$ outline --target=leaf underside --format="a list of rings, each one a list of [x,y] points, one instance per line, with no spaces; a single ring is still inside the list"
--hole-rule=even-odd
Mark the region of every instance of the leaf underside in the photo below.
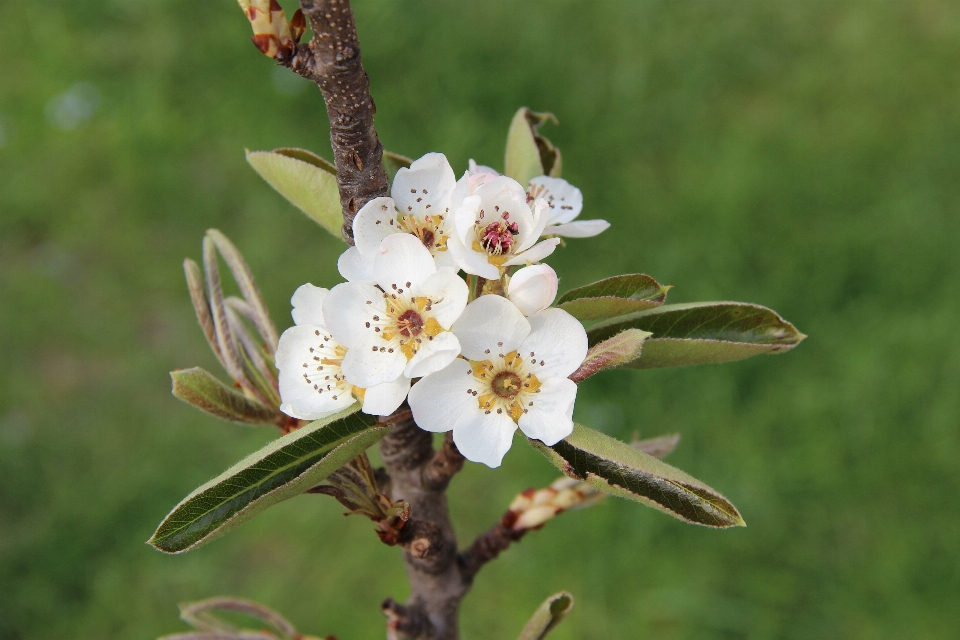
[[[517,640],[543,640],[566,616],[573,607],[574,601],[572,595],[566,592],[561,592],[551,596],[544,601],[525,626]]]
[[[645,342],[642,356],[626,366],[641,369],[673,367],[734,361],[765,353],[772,354],[790,350],[807,337],[772,310],[758,305],[735,302],[706,302],[691,304],[664,305],[657,308],[628,315],[593,326],[586,332],[591,346],[630,328],[636,328],[653,333]]]
[[[715,528],[746,526],[736,507],[716,491],[689,475],[627,444],[581,425],[577,424],[569,437],[550,448],[536,440],[530,442],[567,476],[583,480],[603,491],[648,505],[687,522]]]
[[[247,397],[241,393],[228,387],[214,376],[200,367],[170,372],[173,385],[172,392],[174,396],[210,414],[226,420],[243,424],[269,424],[276,421],[278,414],[274,409]]]
[[[166,516],[148,543],[164,553],[179,553],[193,549],[218,537],[272,505],[300,494],[314,486],[351,459],[374,444],[386,434],[390,427],[378,424],[376,418],[358,412],[358,404],[349,409],[309,424],[270,443],[193,492]]]

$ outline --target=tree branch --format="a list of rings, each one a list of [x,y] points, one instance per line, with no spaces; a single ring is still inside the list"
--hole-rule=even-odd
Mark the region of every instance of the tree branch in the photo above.
[[[330,126],[330,137],[333,150],[344,220],[342,233],[348,244],[353,244],[352,221],[361,207],[374,197],[389,196],[389,182],[382,160],[383,149],[374,127],[375,105],[369,90],[369,78],[363,68],[353,13],[348,0],[300,0],[300,6],[314,33],[310,43],[298,45],[291,58],[278,60],[300,75],[315,82],[323,94]]]

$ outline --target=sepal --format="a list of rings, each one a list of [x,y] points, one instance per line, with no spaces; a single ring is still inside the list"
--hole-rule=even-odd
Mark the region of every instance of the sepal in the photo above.
[[[538,132],[539,126],[548,120],[557,123],[556,117],[550,113],[536,113],[523,106],[513,117],[508,133],[505,155],[505,174],[518,182],[525,188],[532,178],[544,175],[559,177],[561,170],[561,155],[559,149]]]

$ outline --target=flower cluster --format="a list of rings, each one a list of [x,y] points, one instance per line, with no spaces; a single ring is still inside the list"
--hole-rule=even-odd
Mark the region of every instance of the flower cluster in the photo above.
[[[431,152],[396,173],[390,196],[372,199],[358,213],[352,225],[356,244],[341,255],[337,267],[346,281],[328,290],[305,284],[292,297],[294,326],[282,334],[276,356],[283,413],[302,419],[319,419],[360,401],[366,414],[391,415],[406,399],[418,426],[432,432],[453,431],[454,442],[467,459],[497,467],[510,447],[517,427],[527,436],[551,445],[570,435],[577,385],[569,379],[587,354],[587,335],[581,323],[562,309],[550,308],[557,294],[558,278],[552,268],[539,262],[550,255],[561,241],[557,236],[589,237],[610,226],[603,220],[575,221],[583,206],[580,191],[562,179],[540,176],[525,186],[474,162],[459,181],[443,155]]]

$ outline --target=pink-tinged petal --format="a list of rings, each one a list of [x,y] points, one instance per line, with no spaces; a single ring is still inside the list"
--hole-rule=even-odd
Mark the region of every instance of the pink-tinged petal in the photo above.
[[[400,233],[394,199],[386,197],[379,197],[370,201],[361,208],[354,220],[353,225],[354,238],[356,246],[362,255],[371,257],[375,254],[384,238],[392,234]]]
[[[581,213],[583,200],[581,191],[563,179],[542,176],[531,179],[528,191],[533,198],[544,198],[550,206],[550,213],[548,219],[548,224],[560,224],[572,221]]]
[[[323,302],[329,290],[307,283],[298,288],[291,299],[293,320],[298,325],[304,325],[309,324],[323,327],[325,323],[323,315]]]
[[[384,341],[378,334],[370,332],[357,343],[355,347],[348,350],[343,360],[341,368],[348,382],[356,386],[367,388],[384,383],[392,382],[402,375],[407,362],[406,356],[400,351],[399,344]]]
[[[423,377],[446,368],[460,354],[460,345],[458,340],[451,332],[444,332],[432,338],[424,338],[416,354],[409,361],[404,371],[404,376],[411,378]]]
[[[410,379],[402,376],[394,381],[374,386],[364,390],[362,411],[370,415],[387,416],[393,413],[403,402],[407,395],[410,388]]]
[[[591,220],[577,221],[545,227],[543,235],[554,235],[575,238],[581,238],[592,237],[598,235],[610,227],[610,223],[604,220],[596,219],[598,220]]]
[[[443,214],[449,206],[449,201],[456,183],[456,178],[445,156],[440,153],[428,153],[412,163],[410,168],[400,168],[394,179],[391,194],[396,202],[398,211],[402,213],[436,213]]]
[[[473,405],[461,413],[453,427],[453,439],[459,450],[468,460],[485,464],[492,468],[499,467],[505,454],[510,449],[517,426],[506,413],[489,412],[481,409],[475,400]]]
[[[476,175],[485,174],[493,176],[499,176],[499,172],[488,166],[479,165],[471,158],[468,162],[468,175]]]
[[[347,348],[351,348],[371,332],[367,324],[371,322],[374,315],[384,317],[386,308],[382,292],[372,285],[348,282],[337,285],[328,293],[324,301],[323,310],[324,323],[337,341]]]
[[[436,272],[436,264],[428,249],[413,234],[395,234],[383,240],[373,260],[372,274],[377,284],[388,294],[399,289],[414,289]]]
[[[372,273],[373,254],[365,256],[355,246],[342,253],[338,260],[338,271],[347,281],[374,284]]]
[[[452,331],[460,341],[461,352],[467,359],[480,361],[488,360],[495,356],[508,353],[518,348],[530,332],[530,324],[517,307],[507,299],[496,295],[484,295],[467,305],[462,315],[452,326]]]
[[[425,280],[418,286],[412,288],[412,294],[416,297],[427,297],[433,302],[429,313],[444,329],[449,329],[453,323],[459,318],[467,304],[469,296],[469,289],[466,283],[452,269],[440,269]]]
[[[536,263],[552,254],[560,242],[560,238],[553,238],[542,241],[520,254],[515,256],[506,262],[504,266],[523,265],[528,265]]]
[[[540,264],[522,268],[511,277],[508,287],[507,298],[516,305],[525,316],[531,316],[550,306],[556,297],[558,289],[558,278],[556,272],[548,265]]]
[[[567,378],[550,377],[543,380],[538,394],[532,397],[533,406],[524,407],[528,410],[518,420],[519,428],[527,437],[541,441],[548,446],[552,446],[572,433],[573,425],[572,417],[577,391],[577,385]]]
[[[519,348],[520,355],[529,359],[530,366],[527,370],[542,379],[553,376],[565,378],[577,370],[587,354],[588,346],[586,331],[581,323],[564,310],[553,308],[544,310],[529,318],[531,331]]]
[[[422,378],[410,390],[408,400],[415,421],[420,428],[433,432],[445,432],[451,430],[460,414],[471,406],[478,407],[478,401],[468,392],[475,380],[471,366],[464,359],[457,359],[440,371]]]

